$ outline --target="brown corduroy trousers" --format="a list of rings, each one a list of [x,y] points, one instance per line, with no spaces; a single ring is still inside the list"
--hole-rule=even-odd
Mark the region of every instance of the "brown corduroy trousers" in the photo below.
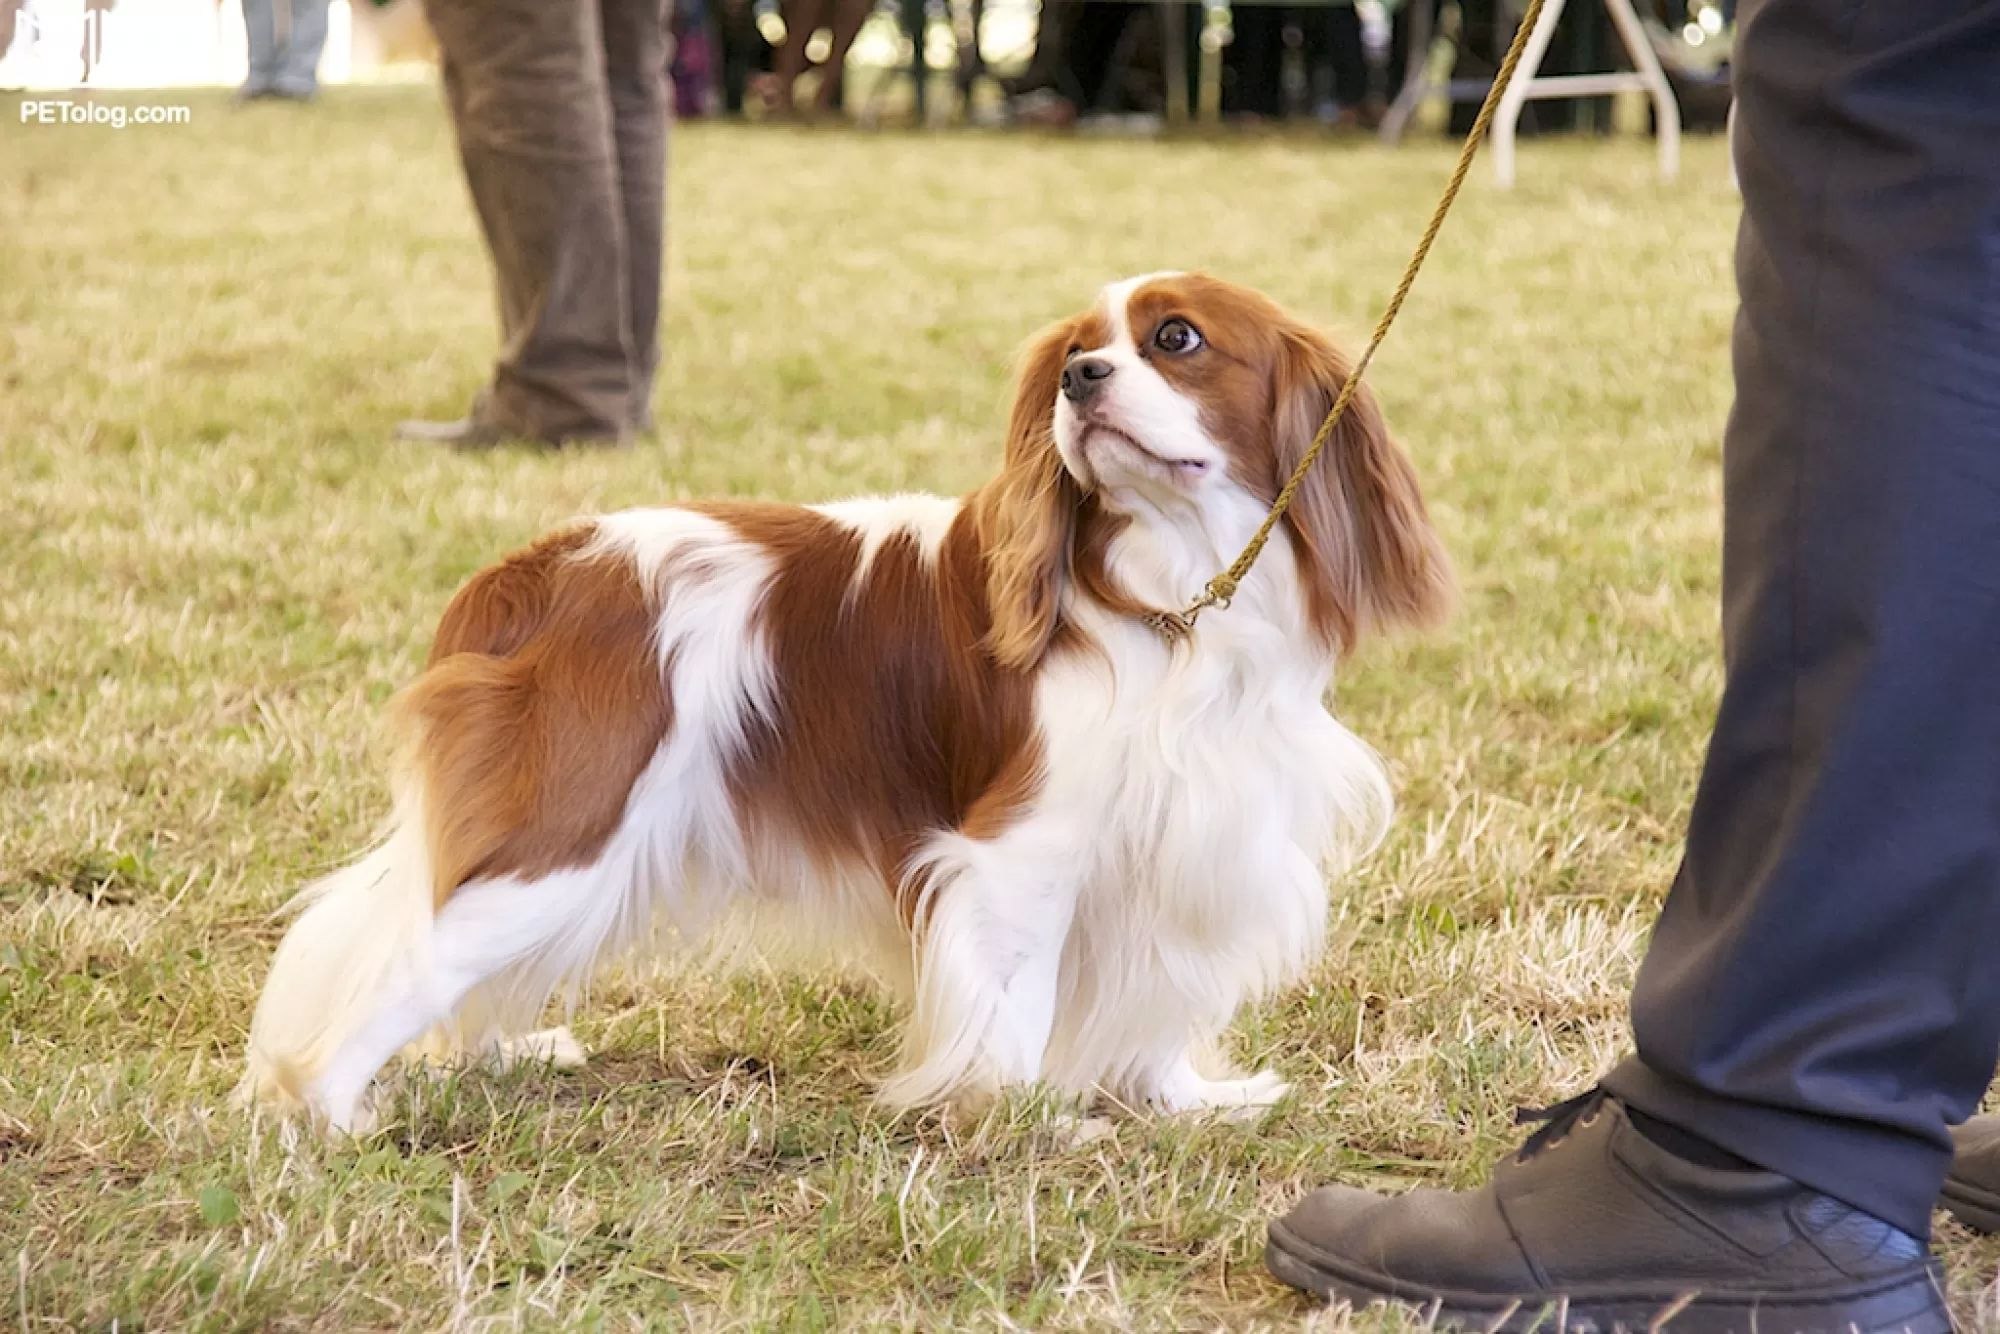
[[[665,18],[669,0],[427,0],[427,11],[442,53],[443,80],[467,181],[496,272],[502,338],[493,378],[473,407],[473,417],[527,437],[614,435],[650,424],[650,393],[657,360],[664,234],[667,117]]]

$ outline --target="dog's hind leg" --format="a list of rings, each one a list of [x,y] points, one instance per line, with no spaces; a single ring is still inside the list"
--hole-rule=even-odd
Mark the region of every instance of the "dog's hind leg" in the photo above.
[[[339,1046],[306,1093],[307,1104],[333,1129],[355,1131],[368,1125],[367,1092],[376,1075],[400,1049],[435,1026],[456,1026],[461,1005],[476,993],[483,1011],[480,1022],[518,1030],[539,1015],[556,989],[584,980],[602,955],[615,948],[613,920],[628,889],[603,865],[555,874],[534,880],[507,878],[467,883],[436,912],[423,960],[406,968],[381,989],[372,1011]]]
[[[530,1029],[535,1017],[501,1014],[483,1003],[479,987],[461,1003],[452,1020],[430,1031],[407,1050],[407,1055],[435,1066],[450,1067],[476,1063],[501,1071],[521,1066],[546,1066],[560,1070],[582,1069],[589,1061],[585,1048],[567,1025]]]

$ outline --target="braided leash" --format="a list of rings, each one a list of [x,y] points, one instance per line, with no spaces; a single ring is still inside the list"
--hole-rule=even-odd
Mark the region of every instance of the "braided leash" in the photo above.
[[[1231,565],[1209,581],[1203,592],[1179,612],[1155,611],[1145,614],[1146,623],[1171,643],[1189,637],[1200,614],[1209,607],[1226,608],[1264,548],[1274,528],[1291,505],[1303,481],[1332,436],[1361,385],[1362,378],[1408,296],[1458,194],[1503,95],[1511,81],[1543,9],[1545,0],[1531,0],[1462,146],[1453,171],[1421,237],[1360,358],[1354,366],[1308,448],[1282,488],[1260,526]]]

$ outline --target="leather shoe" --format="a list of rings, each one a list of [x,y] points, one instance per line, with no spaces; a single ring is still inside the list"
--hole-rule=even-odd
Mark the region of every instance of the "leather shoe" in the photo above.
[[[483,450],[513,444],[553,449],[575,444],[617,445],[626,442],[623,433],[603,431],[567,432],[549,435],[534,435],[511,430],[489,421],[473,417],[447,421],[407,420],[396,425],[398,438],[465,451]]]
[[[1906,1331],[1949,1334],[1941,1271],[1923,1239],[1773,1172],[1708,1167],[1679,1157],[1637,1131],[1617,1099],[1596,1090],[1541,1114],[1544,1126],[1476,1192],[1423,1189],[1393,1198],[1338,1185],[1317,1190],[1269,1228],[1266,1263],[1281,1281],[1323,1297],[1364,1305],[1385,1302],[1413,1305],[1442,1325],[1494,1330],[1562,1329],[1584,1331],[1671,1329],[1683,1334]]]
[[[2000,1115],[1977,1115],[1953,1130],[1954,1158],[1940,1195],[1941,1206],[1965,1225],[1981,1233],[2000,1232]]]

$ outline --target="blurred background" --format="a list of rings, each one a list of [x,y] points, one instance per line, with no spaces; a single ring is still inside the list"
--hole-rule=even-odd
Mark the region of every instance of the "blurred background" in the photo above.
[[[1399,136],[1434,98],[1419,124],[1462,132],[1522,7],[1507,0],[1287,0],[1169,0],[679,0],[671,21],[676,109],[682,119],[713,117],[1037,125],[1146,135],[1183,120],[1324,127]],[[128,89],[241,84],[246,74],[246,29],[238,0],[0,0],[0,87],[27,90],[85,87]],[[318,77],[326,85],[424,79],[435,56],[419,0],[331,0]],[[1724,0],[1637,0],[1636,11],[1691,128],[1718,126],[1725,112],[1732,5]],[[1552,76],[1631,67],[1606,7],[1594,1],[1567,7],[1540,71]],[[1644,126],[1602,96],[1530,104],[1522,133]]]

